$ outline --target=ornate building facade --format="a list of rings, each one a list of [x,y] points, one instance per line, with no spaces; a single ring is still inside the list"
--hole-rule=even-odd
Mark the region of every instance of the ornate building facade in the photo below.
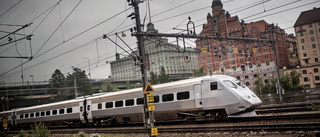
[[[289,65],[288,50],[286,42],[286,38],[284,30],[272,24],[267,23],[263,20],[249,23],[245,23],[243,20],[239,20],[238,16],[232,16],[223,9],[223,3],[219,0],[213,0],[211,8],[212,8],[212,13],[207,13],[207,23],[203,25],[203,28],[200,34],[201,35],[223,37],[234,37],[241,38],[236,40],[234,39],[196,39],[196,47],[200,49],[207,48],[207,54],[201,54],[198,58],[199,67],[204,66],[205,70],[208,74],[224,74],[233,76],[237,78],[247,85],[247,86],[253,90],[256,77],[260,76],[263,80],[266,83],[270,82],[270,79],[276,78],[275,54],[277,55],[277,65],[280,69]],[[273,45],[276,49],[274,54]],[[248,40],[253,38],[258,40]],[[263,41],[257,39],[265,39]]]

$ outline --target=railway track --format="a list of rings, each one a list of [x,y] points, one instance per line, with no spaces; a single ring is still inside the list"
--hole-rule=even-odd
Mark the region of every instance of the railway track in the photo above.
[[[156,123],[156,126],[158,129],[159,134],[164,133],[199,133],[222,132],[271,132],[278,131],[276,132],[297,131],[305,131],[303,132],[312,131],[316,131],[320,129],[320,112],[315,112],[313,113],[307,113],[282,115],[262,116],[242,118],[231,118],[224,121],[204,121],[184,122],[164,123]],[[81,132],[89,134],[94,133],[107,133],[112,134],[116,133],[118,134],[149,133],[141,124],[137,124],[133,125],[118,127],[90,127],[84,128],[60,128],[50,129],[51,134],[77,134]],[[20,131],[8,131],[7,134],[16,134]],[[297,119],[303,119],[304,121],[297,122]]]

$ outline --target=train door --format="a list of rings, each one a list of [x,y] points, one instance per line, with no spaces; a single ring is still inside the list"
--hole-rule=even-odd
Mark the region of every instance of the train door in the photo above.
[[[86,98],[83,102],[79,102],[80,112],[80,119],[82,122],[83,123],[87,123],[85,124],[91,123],[93,122],[92,117],[92,110],[91,112],[92,105],[92,101],[90,100],[86,100]]]
[[[201,85],[200,84],[196,84],[195,86],[194,84],[194,89],[195,103],[196,108],[202,108],[203,106],[202,98],[202,94]]]

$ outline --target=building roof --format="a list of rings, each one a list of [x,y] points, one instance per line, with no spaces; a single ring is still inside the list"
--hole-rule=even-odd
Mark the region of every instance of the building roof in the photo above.
[[[320,8],[314,8],[311,10],[305,11],[301,13],[294,25],[294,27],[300,26],[312,23],[319,22],[320,20]]]

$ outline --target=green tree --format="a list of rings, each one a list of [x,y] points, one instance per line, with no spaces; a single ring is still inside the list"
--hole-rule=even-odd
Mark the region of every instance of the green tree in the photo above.
[[[101,88],[102,92],[112,92],[121,91],[119,89],[115,87],[115,85],[108,81],[107,81],[101,85]]]
[[[169,76],[170,75],[166,74],[164,67],[161,67],[160,74],[158,76],[158,82],[161,83],[165,83],[170,81]]]
[[[126,81],[126,87],[127,89],[131,89],[135,87],[136,86],[131,85],[129,81]]]
[[[149,83],[153,85],[156,84],[158,84],[158,81],[157,83],[158,79],[157,73],[156,73],[152,71],[150,73],[150,79]]]
[[[73,73],[68,75],[66,79],[65,85],[68,87],[74,87],[74,77],[76,80],[77,90],[78,96],[92,95],[93,94],[93,90],[92,85],[85,72],[78,68],[73,68]],[[73,91],[74,94],[74,89],[72,89],[71,92]]]
[[[66,79],[64,75],[63,75],[59,69],[56,69],[54,73],[52,74],[49,85],[51,89],[49,91],[50,94],[55,94],[56,96],[54,97],[54,101],[60,101],[68,99],[70,99],[70,94],[65,94],[68,93],[67,90],[62,89],[64,86],[65,88],[65,83]]]
[[[255,93],[259,94],[260,98],[263,94],[262,93],[262,88],[264,85],[262,80],[260,76],[258,77],[257,78],[254,83],[255,87],[254,88]]]
[[[52,75],[50,80],[50,84],[49,84],[51,88],[62,88],[64,85],[66,79],[64,75],[63,75],[59,69],[56,69],[54,73]]]
[[[204,71],[204,66],[200,67],[199,69],[195,69],[191,70],[193,71],[193,74],[191,74],[195,77],[199,77],[207,75]]]

